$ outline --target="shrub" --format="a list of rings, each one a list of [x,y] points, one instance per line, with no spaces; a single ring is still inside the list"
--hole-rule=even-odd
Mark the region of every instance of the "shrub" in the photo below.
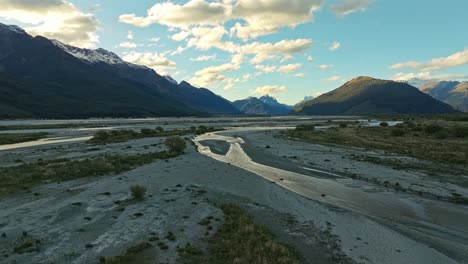
[[[146,189],[144,186],[138,185],[134,185],[130,187],[131,193],[132,195],[135,200],[141,201],[145,199]]]
[[[345,123],[340,123],[339,126],[341,128],[346,128],[347,126],[347,124]]]
[[[153,130],[146,128],[144,128],[140,130],[140,133],[144,135],[149,135],[153,134]]]
[[[390,125],[386,122],[381,122],[379,125],[382,127],[386,127]]]
[[[180,153],[184,151],[186,147],[186,143],[185,140],[180,137],[176,136],[171,136],[173,137],[169,137],[165,140],[165,144],[169,149],[170,151]]]
[[[162,127],[158,126],[158,128],[157,126],[155,130],[159,132],[163,132],[164,130]]]
[[[452,134],[456,137],[459,138],[463,138],[468,137],[468,127],[455,126],[452,130]]]
[[[399,137],[404,135],[405,133],[405,131],[404,130],[399,128],[396,128],[391,131],[391,136],[395,137]]]
[[[95,139],[99,141],[104,141],[108,139],[109,139],[110,135],[108,132],[104,131],[99,131],[95,133],[94,138]]]
[[[425,132],[429,134],[433,134],[440,131],[444,129],[442,126],[435,124],[431,124],[427,125],[424,129]]]
[[[315,130],[315,126],[313,125],[300,125],[296,126],[295,130],[298,131],[311,131]]]
[[[438,139],[446,139],[448,137],[448,133],[446,131],[442,130],[440,132],[439,130],[436,134],[435,132],[435,138]]]

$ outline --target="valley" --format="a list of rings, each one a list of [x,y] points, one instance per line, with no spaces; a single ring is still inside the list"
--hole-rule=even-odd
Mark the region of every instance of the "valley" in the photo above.
[[[386,120],[390,127],[384,128],[377,126],[383,121],[349,117],[304,117],[245,118],[174,118],[49,121],[0,121],[1,127],[25,128],[29,130],[4,130],[0,133],[47,133],[47,138],[35,144],[16,143],[0,151],[0,177],[12,177],[5,173],[15,167],[38,163],[49,169],[41,180],[3,193],[0,199],[0,234],[0,262],[69,263],[108,263],[113,259],[126,259],[131,263],[193,263],[203,258],[214,258],[212,240],[221,235],[226,213],[238,206],[252,216],[255,223],[266,225],[280,243],[295,249],[299,263],[428,263],[465,263],[468,238],[466,204],[436,198],[450,196],[454,193],[468,198],[468,190],[462,181],[446,181],[439,177],[467,178],[449,171],[437,172],[438,176],[412,168],[401,169],[357,157],[387,157],[437,166],[438,162],[418,159],[369,147],[331,145],[316,138],[304,142],[290,137],[297,127],[315,126],[315,130],[339,129],[341,123],[359,124],[384,131],[402,122]],[[111,169],[93,172],[91,162],[86,170],[57,170],[53,162],[59,160],[65,164],[104,159],[111,160],[117,155],[126,168],[103,166]],[[183,153],[161,159],[145,160],[146,156],[169,151],[164,142],[177,129],[187,145]],[[98,143],[89,141],[99,131],[108,131],[109,135],[119,135],[121,140]],[[142,202],[132,198],[131,186],[145,186],[146,194]],[[214,128],[203,133],[190,132],[191,127]],[[113,131],[136,131],[126,138]],[[133,164],[128,157],[139,157]],[[16,177],[26,177],[25,173],[18,173]],[[20,244],[26,248],[19,253]],[[165,135],[152,131],[165,131]]]

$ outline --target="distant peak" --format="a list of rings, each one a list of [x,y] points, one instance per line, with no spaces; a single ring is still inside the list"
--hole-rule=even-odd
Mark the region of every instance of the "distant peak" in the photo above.
[[[179,83],[177,81],[170,76],[168,75],[166,75],[162,77],[166,78],[165,79],[172,83],[177,85]]]

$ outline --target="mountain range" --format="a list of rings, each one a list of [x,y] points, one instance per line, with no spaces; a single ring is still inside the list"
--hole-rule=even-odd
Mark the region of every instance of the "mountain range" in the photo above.
[[[206,89],[194,87],[185,81],[179,84],[172,79],[161,76],[149,68],[125,62],[114,53],[101,49],[92,50],[73,47],[54,40],[50,40],[40,36],[32,37],[19,27],[0,24],[0,118],[75,118],[98,117],[126,117],[208,115],[238,115],[242,113],[228,101]]]
[[[311,115],[352,115],[407,114],[429,114],[456,113],[457,111],[447,104],[437,100],[414,87],[406,83],[387,80],[376,79],[369,77],[359,77],[345,83],[340,87],[330,92],[324,94],[310,101],[304,103],[294,109],[294,114]]]
[[[448,104],[452,106],[459,111],[468,112],[468,82],[450,81],[440,81],[436,82],[431,82],[423,84],[419,89],[435,98]]]
[[[293,108],[292,106],[287,105],[279,103],[275,98],[268,95],[265,95],[259,98],[251,97],[241,100],[234,101],[233,104],[235,106],[243,113],[249,115],[286,115],[290,113]]]

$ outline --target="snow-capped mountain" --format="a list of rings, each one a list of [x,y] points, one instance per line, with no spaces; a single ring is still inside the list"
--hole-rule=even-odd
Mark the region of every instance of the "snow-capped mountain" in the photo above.
[[[101,48],[94,50],[88,49],[84,49],[68,45],[61,42],[57,40],[50,40],[53,44],[66,52],[83,61],[90,63],[104,63],[114,65],[123,64],[128,65],[134,67],[139,67],[143,68],[145,66],[136,65],[122,60],[119,56],[114,53]]]

